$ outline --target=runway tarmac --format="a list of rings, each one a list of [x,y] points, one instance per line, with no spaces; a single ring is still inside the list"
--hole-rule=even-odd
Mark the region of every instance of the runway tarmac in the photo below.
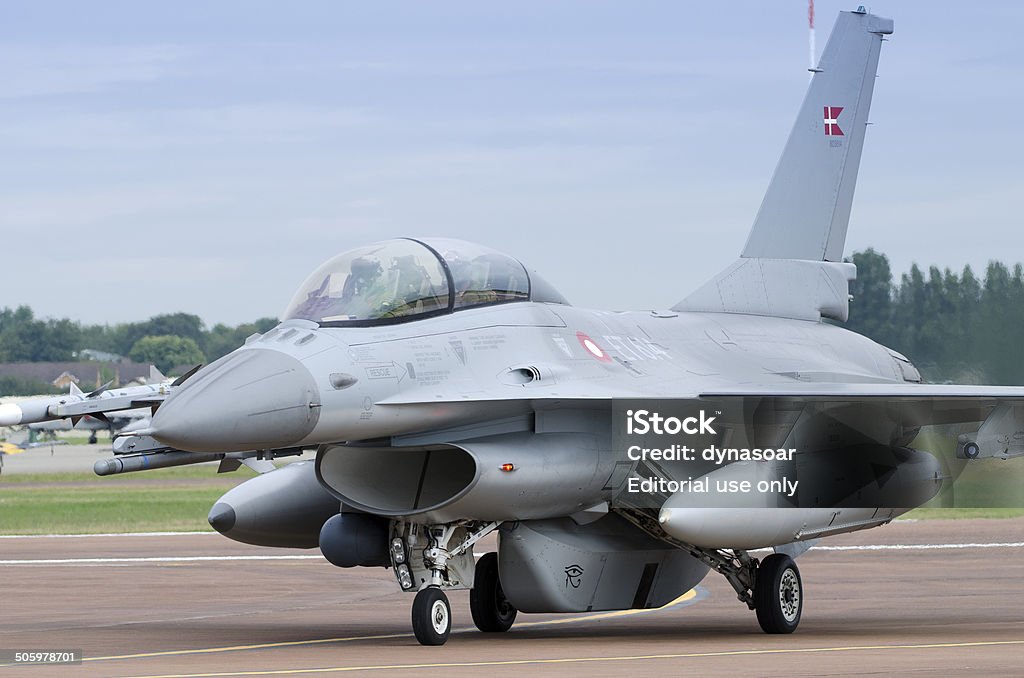
[[[213,533],[144,536],[35,537],[0,538],[0,648],[76,648],[87,658],[80,666],[60,668],[60,676],[189,676],[322,675],[346,672],[411,675],[516,675],[657,676],[687,673],[778,676],[904,674],[1012,676],[1024,675],[1024,519],[904,522],[827,541],[800,558],[806,598],[801,628],[792,636],[765,636],[721,576],[710,574],[699,589],[671,607],[659,611],[521,616],[509,634],[485,635],[472,628],[466,592],[451,593],[456,630],[443,648],[420,647],[411,635],[409,616],[412,596],[398,591],[388,570],[335,569],[315,552],[247,547]],[[56,675],[56,667],[0,668],[2,675]]]
[[[92,472],[94,463],[100,459],[112,457],[110,442],[105,440],[95,445],[46,445],[30,449],[15,455],[4,456],[2,475],[35,474],[42,474],[66,472]]]

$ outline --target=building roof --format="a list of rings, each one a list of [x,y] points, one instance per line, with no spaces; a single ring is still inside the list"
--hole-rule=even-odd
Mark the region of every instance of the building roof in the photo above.
[[[115,386],[139,379],[147,379],[152,364],[128,362],[115,363],[83,361],[81,362],[36,362],[0,363],[0,377],[8,376],[30,381],[35,381],[52,384],[66,373],[76,378],[79,386],[85,390],[89,387],[96,388],[102,385],[103,374],[113,375]]]

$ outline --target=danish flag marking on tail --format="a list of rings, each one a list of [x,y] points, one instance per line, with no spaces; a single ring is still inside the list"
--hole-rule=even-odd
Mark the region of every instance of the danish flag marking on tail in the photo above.
[[[844,107],[824,106],[824,132],[826,136],[843,136],[844,134],[838,124],[838,120],[839,116],[843,110]]]

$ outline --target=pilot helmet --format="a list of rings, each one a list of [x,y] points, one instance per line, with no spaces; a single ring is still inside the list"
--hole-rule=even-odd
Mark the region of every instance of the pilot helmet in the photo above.
[[[352,275],[360,279],[368,280],[376,277],[382,272],[382,268],[380,264],[377,260],[363,257],[358,257],[352,261],[351,266]]]

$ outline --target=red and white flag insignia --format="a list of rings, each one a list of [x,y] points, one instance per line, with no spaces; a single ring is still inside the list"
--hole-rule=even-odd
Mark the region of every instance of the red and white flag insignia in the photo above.
[[[844,107],[824,106],[824,131],[826,136],[843,136],[844,134],[838,124],[838,119]]]

